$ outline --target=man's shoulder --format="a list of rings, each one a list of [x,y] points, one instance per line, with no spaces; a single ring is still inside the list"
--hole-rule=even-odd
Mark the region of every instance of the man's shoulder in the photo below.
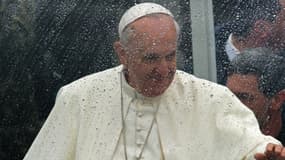
[[[61,88],[68,89],[76,90],[79,89],[85,89],[85,90],[91,87],[101,87],[109,84],[110,83],[119,83],[115,80],[119,78],[119,73],[122,69],[122,66],[119,66],[115,67],[102,71],[88,75],[85,76],[66,85]]]
[[[222,110],[227,107],[228,102],[229,103],[237,103],[238,99],[233,97],[235,97],[233,93],[227,88],[214,82],[209,81],[181,71],[177,71],[177,74],[175,78],[174,82],[169,91],[169,94],[171,94],[171,97],[175,97],[181,100],[185,101],[185,103],[191,102],[191,105],[195,104],[195,106],[203,106],[202,108],[206,109],[208,111],[210,110],[213,111],[208,113],[216,113],[217,109]]]
[[[212,85],[219,85],[215,83],[205,79],[197,77],[197,76],[180,70],[177,70],[176,74],[176,78],[182,80],[180,81],[185,81],[192,82],[192,84],[196,82],[198,83],[196,84],[202,84],[206,83]]]
[[[183,71],[177,70],[176,77],[175,79],[176,83],[183,85],[183,87],[187,87],[189,89],[195,90],[200,92],[204,92],[211,91],[218,93],[224,93],[230,91],[224,86],[211,81],[201,78],[198,77],[194,75],[187,73]]]

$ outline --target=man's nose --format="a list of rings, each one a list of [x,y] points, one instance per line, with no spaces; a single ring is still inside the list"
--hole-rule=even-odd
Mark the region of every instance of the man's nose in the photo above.
[[[161,60],[157,67],[157,72],[163,76],[167,76],[169,74],[170,70],[170,64],[165,60]]]

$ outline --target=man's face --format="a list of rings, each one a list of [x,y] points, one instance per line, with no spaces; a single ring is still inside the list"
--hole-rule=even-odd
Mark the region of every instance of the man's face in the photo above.
[[[272,38],[273,48],[280,49],[284,49],[285,47],[285,0],[279,0],[281,8],[281,9],[277,15],[276,18],[275,22],[273,23]]]
[[[127,79],[129,84],[137,90],[137,91],[145,96],[152,97],[157,96],[163,93],[169,86],[174,78],[174,74],[176,70],[176,57],[177,35],[174,23],[172,18],[163,14],[158,17],[144,17],[138,20],[131,24],[131,26],[134,30],[135,34],[124,48],[126,55],[126,63],[124,65],[128,72]]]
[[[267,122],[268,118],[268,110],[271,104],[270,103],[270,99],[266,97],[263,93],[259,91],[258,87],[258,83],[257,76],[250,74],[246,75],[238,74],[232,74],[232,75],[228,77],[227,83],[227,87],[238,97],[243,104],[244,104],[254,112],[257,119],[262,130],[264,128]]]

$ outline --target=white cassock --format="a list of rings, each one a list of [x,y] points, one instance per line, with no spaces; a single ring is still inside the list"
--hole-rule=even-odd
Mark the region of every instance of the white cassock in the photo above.
[[[137,159],[140,155],[141,159],[152,160],[164,159],[169,160],[232,160],[253,159],[253,154],[257,152],[264,152],[267,142],[280,143],[272,137],[262,135],[253,113],[238,100],[227,88],[211,82],[197,78],[187,73],[177,70],[173,82],[163,94],[154,98],[148,98],[139,94],[123,80],[120,81],[122,66],[111,69],[84,77],[62,88],[58,94],[55,105],[44,125],[25,157],[24,160],[125,160],[127,155],[128,160]],[[121,122],[124,115],[124,123]]]

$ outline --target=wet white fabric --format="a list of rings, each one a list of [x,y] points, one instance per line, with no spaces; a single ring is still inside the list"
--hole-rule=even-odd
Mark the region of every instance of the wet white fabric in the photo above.
[[[156,128],[153,133],[157,133],[155,130],[159,131],[163,153],[166,160],[184,160],[188,159],[213,160],[253,160],[254,153],[259,152],[264,152],[265,146],[268,142],[276,143],[280,142],[269,136],[264,136],[259,130],[258,124],[252,112],[246,107],[225,87],[196,77],[187,73],[181,71],[177,71],[173,81],[169,87],[161,96],[153,98],[144,97],[148,101],[157,103],[158,107]],[[121,99],[120,95],[122,87],[124,105],[128,104],[132,101],[136,94],[135,90],[125,83],[121,88],[119,74],[122,70],[122,66],[120,66],[87,76],[63,87],[58,94],[55,105],[44,125],[25,157],[24,160],[106,160],[116,159],[114,155],[117,150],[122,153],[119,141],[122,134],[121,107]],[[150,151],[153,146],[157,146],[157,139],[154,134],[154,140],[149,148]],[[125,160],[125,154],[118,154],[117,160]],[[135,134],[133,124],[128,124],[131,129],[130,136]],[[150,153],[151,160],[156,160],[156,153]],[[135,141],[128,143],[130,149],[132,143],[136,149]],[[133,115],[130,120],[137,116]],[[146,151],[144,156],[148,156]],[[160,151],[160,148],[154,151]]]
[[[240,55],[240,51],[236,48],[232,42],[232,35],[231,33],[226,43],[225,50],[226,48],[226,52],[230,61],[232,61],[239,53]]]
[[[121,73],[122,81],[122,87],[126,94],[122,97],[128,96],[133,97],[131,101],[127,104],[123,101],[123,109],[124,113],[123,115],[125,122],[126,132],[121,134],[113,158],[115,160],[119,160],[123,157],[128,160],[149,159],[161,159],[161,155],[162,151],[160,147],[159,136],[160,136],[158,131],[157,124],[155,120],[158,110],[160,100],[160,96],[153,98],[149,98],[145,97],[137,92],[133,88],[129,86],[125,79]],[[124,146],[126,149],[127,155],[125,155]],[[126,141],[122,140],[127,137]]]
[[[137,98],[140,96],[135,96],[136,98],[129,104],[125,105],[125,107],[128,111],[126,111],[127,115],[125,120],[126,124],[126,133],[125,137],[127,137],[125,145],[123,138],[124,134],[121,134],[120,140],[117,148],[115,152],[114,160],[120,160],[123,154],[124,148],[126,144],[127,158],[129,160],[148,159],[152,159],[157,160],[161,159],[161,149],[159,143],[157,125],[154,119],[156,115],[157,103],[147,100],[143,98]],[[131,107],[128,110],[126,107],[127,106]],[[149,136],[148,138],[148,134],[150,134]],[[153,127],[152,125],[153,122]]]
[[[122,17],[119,23],[119,27],[118,29],[119,35],[121,38],[122,32],[127,25],[131,23],[140,18],[150,14],[159,13],[166,14],[172,17],[173,17],[172,13],[169,10],[158,4],[149,2],[144,2],[146,3],[141,3],[134,6],[127,10]]]

